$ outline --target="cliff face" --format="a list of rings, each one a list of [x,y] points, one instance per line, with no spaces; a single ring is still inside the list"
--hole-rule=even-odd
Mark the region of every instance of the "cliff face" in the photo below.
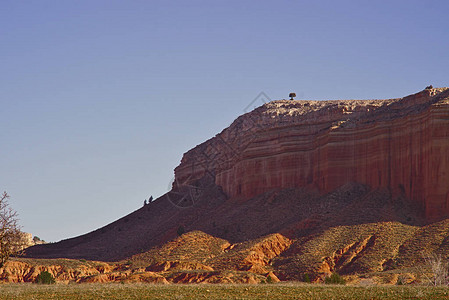
[[[420,206],[429,222],[449,216],[449,88],[425,89],[417,94],[398,99],[378,100],[313,101],[273,101],[237,118],[231,125],[213,138],[185,153],[180,164],[175,170],[176,184],[192,184],[198,179],[211,176],[229,197],[247,199],[273,189],[310,186],[324,193],[330,192],[349,182],[357,182],[376,188],[388,188],[394,195],[406,198]]]

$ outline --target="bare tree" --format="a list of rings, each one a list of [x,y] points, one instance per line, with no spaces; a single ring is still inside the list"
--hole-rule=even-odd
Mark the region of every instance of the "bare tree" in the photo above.
[[[17,217],[17,212],[12,209],[9,205],[8,200],[9,196],[5,191],[0,197],[0,268],[3,267],[6,262],[11,255],[19,251],[23,248],[23,235],[20,230]]]
[[[429,255],[424,257],[426,264],[431,270],[433,276],[430,279],[423,271],[422,273],[432,285],[436,286],[441,285],[448,285],[449,279],[449,264],[447,260],[440,254],[433,253]]]

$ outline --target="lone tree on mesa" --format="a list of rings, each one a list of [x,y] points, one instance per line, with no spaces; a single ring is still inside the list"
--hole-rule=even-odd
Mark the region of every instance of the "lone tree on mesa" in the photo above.
[[[12,209],[9,205],[8,201],[9,195],[5,191],[0,197],[0,268],[4,266],[10,255],[14,254],[22,249],[24,244],[23,237],[18,225],[17,212]]]

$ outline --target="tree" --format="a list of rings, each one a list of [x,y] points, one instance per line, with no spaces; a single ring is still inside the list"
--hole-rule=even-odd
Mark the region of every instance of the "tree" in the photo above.
[[[180,236],[185,233],[185,229],[183,225],[180,225],[177,230],[177,235]]]
[[[449,282],[449,264],[447,260],[440,254],[433,253],[428,256],[424,258],[426,263],[430,268],[432,272],[433,276],[433,278],[429,278],[425,276],[431,283],[431,284],[436,286],[439,285],[447,285]]]
[[[11,255],[19,251],[23,248],[24,242],[23,235],[20,230],[17,217],[17,212],[12,209],[9,205],[8,201],[9,195],[5,191],[0,197],[0,268],[3,267],[6,262]]]

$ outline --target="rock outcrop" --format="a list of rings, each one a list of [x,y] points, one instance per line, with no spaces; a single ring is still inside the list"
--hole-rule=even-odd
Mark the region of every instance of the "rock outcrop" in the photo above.
[[[283,100],[270,102],[238,118],[227,128],[213,138],[185,153],[180,164],[175,170],[175,188],[180,185],[194,185],[197,180],[206,177],[211,177],[230,198],[248,199],[273,189],[312,187],[323,193],[331,192],[339,187],[351,182],[364,184],[374,189],[387,188],[394,197],[402,197],[419,206],[428,221],[439,220],[449,216],[449,88],[429,89],[403,98],[384,100],[291,101]]]
[[[21,238],[22,246],[20,250],[22,250],[35,245],[45,244],[46,242],[38,237],[37,236],[33,236],[31,233],[21,232]]]

